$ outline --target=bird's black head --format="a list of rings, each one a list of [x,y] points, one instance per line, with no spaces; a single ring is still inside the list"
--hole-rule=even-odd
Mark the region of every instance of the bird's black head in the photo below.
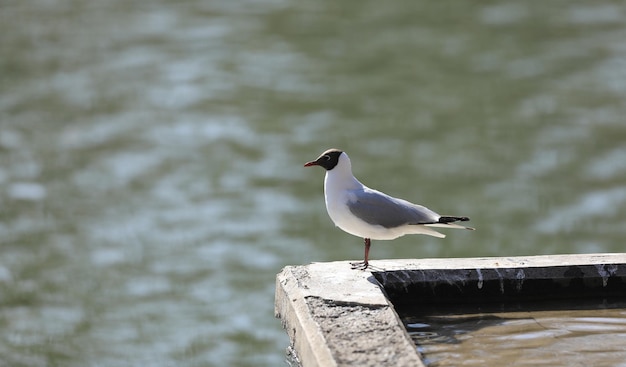
[[[327,170],[331,170],[338,164],[339,158],[343,151],[336,149],[329,149],[324,152],[314,161],[307,162],[304,166],[306,167],[313,166],[321,166]]]

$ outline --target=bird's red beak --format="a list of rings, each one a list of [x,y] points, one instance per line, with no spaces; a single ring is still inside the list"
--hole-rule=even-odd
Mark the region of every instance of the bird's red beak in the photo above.
[[[316,166],[319,165],[317,161],[311,161],[306,163],[305,162],[304,167]]]

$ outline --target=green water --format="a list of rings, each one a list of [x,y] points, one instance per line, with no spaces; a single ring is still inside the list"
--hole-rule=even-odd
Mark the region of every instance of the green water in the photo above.
[[[367,185],[428,206],[441,213],[471,217],[475,232],[451,232],[445,240],[416,236],[372,244],[371,259],[392,258],[551,254],[624,251],[626,204],[626,10],[619,0],[585,4],[566,1],[543,2],[419,3],[405,0],[392,5],[371,1],[150,1],[11,0],[0,3],[0,365],[15,366],[283,366],[288,339],[273,315],[274,276],[284,265],[362,258],[361,240],[335,229],[325,213],[322,190],[323,171],[301,167],[328,147],[340,147],[350,154],[356,176]]]

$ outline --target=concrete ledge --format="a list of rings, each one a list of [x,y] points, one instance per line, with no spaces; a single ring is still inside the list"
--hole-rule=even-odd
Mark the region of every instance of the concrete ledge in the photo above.
[[[371,273],[351,269],[349,262],[314,263],[306,266],[287,266],[277,277],[275,312],[289,335],[294,349],[303,367],[318,366],[322,367],[347,366],[423,366],[413,344],[393,308],[384,295]]]
[[[626,295],[626,254],[591,254],[589,255],[561,255],[509,258],[451,259],[433,259],[413,265],[408,261],[405,269],[391,268],[373,274],[385,290],[388,297],[395,307],[418,307],[423,308],[432,305],[440,306],[447,303],[498,303],[527,302],[535,300],[545,301],[572,298],[601,298],[622,297]]]
[[[372,261],[373,268],[368,271],[352,270],[348,262],[317,263],[303,266],[287,266],[277,275],[275,313],[281,320],[303,367],[319,366],[423,366],[416,349],[385,293],[396,303],[403,305],[434,305],[444,302],[472,302],[532,299],[538,300],[553,297],[590,297],[623,296],[626,291],[626,254],[585,254],[546,256],[448,259],[389,260]]]

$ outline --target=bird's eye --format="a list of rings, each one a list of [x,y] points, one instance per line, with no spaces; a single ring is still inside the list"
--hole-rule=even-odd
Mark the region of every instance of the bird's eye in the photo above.
[[[329,155],[325,155],[323,156],[324,160],[326,160],[327,161],[331,159]]]

